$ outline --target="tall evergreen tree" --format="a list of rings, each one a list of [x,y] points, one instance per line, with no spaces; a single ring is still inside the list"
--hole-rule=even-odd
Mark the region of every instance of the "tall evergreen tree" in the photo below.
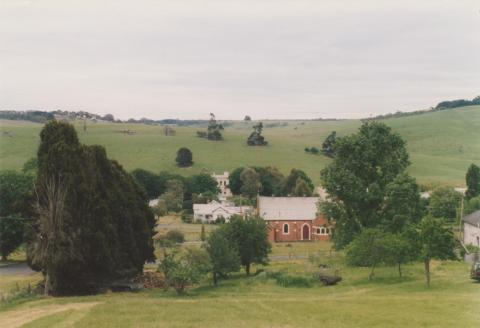
[[[39,169],[36,186],[37,202],[37,221],[29,235],[27,251],[28,260],[31,267],[44,273],[46,293],[59,294],[80,294],[94,292],[98,286],[113,279],[121,279],[130,277],[142,271],[144,263],[154,259],[152,238],[155,224],[153,214],[149,208],[145,193],[129,174],[116,162],[108,159],[104,148],[100,146],[85,146],[80,144],[73,126],[67,123],[52,121],[45,126],[40,135],[41,140],[38,152],[38,163]]]
[[[472,163],[468,169],[468,170],[466,174],[466,180],[467,190],[465,196],[466,194],[467,199],[469,199],[477,196],[480,195],[480,167]]]

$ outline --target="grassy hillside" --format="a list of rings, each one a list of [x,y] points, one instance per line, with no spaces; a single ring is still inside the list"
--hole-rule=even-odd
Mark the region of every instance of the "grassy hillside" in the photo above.
[[[178,127],[176,136],[167,137],[162,135],[162,127],[136,124],[120,124],[90,123],[85,134],[81,122],[75,123],[82,142],[89,144],[100,144],[106,147],[109,157],[117,160],[129,170],[142,168],[154,171],[167,170],[179,172],[186,175],[206,170],[219,172],[245,165],[275,166],[285,172],[294,167],[305,170],[315,181],[319,183],[319,172],[330,160],[323,156],[304,153],[305,146],[320,146],[324,139],[332,130],[336,130],[339,136],[354,132],[361,123],[357,120],[331,122],[297,121],[289,121],[286,126],[268,127],[264,129],[264,134],[269,143],[267,147],[248,147],[245,142],[251,130],[252,123],[236,122],[224,131],[225,142],[215,142],[195,137],[198,127]],[[445,184],[457,186],[465,185],[464,178],[467,167],[473,162],[480,163],[480,106],[471,106],[420,115],[383,120],[406,139],[412,162],[409,171],[423,184]],[[15,121],[0,121],[0,169],[20,169],[24,162],[35,155],[39,140],[38,134],[41,128],[39,124]],[[189,147],[193,151],[195,164],[192,168],[177,169],[174,162],[176,151],[183,146]],[[130,135],[117,132],[126,129],[135,130],[136,134]]]

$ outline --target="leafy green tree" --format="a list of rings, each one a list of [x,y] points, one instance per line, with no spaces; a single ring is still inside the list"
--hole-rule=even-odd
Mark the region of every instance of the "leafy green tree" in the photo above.
[[[369,280],[373,279],[375,267],[383,262],[386,254],[386,249],[384,241],[385,239],[385,234],[382,230],[374,228],[369,228],[364,230],[359,234],[356,237],[346,248],[346,260],[349,265],[356,266],[370,267],[371,271],[369,275]]]
[[[159,266],[159,271],[163,272],[166,280],[167,287],[173,287],[179,296],[185,292],[186,287],[199,282],[204,275],[210,270],[210,266],[208,256],[205,251],[197,249],[187,249],[186,253],[181,255],[176,251],[171,252],[164,257]]]
[[[268,143],[262,135],[263,126],[262,122],[259,122],[259,123],[253,126],[254,131],[251,133],[247,140],[247,145],[252,146],[264,146],[268,144]]]
[[[395,233],[401,232],[405,227],[419,222],[424,213],[424,209],[420,195],[420,189],[414,178],[405,173],[401,173],[390,183],[386,186],[384,203],[383,208],[383,224],[386,230]]]
[[[258,194],[259,191],[261,187],[260,176],[254,169],[246,167],[242,172],[241,177],[242,185],[241,189],[242,195],[243,195],[250,198],[255,198]]]
[[[467,215],[472,213],[478,210],[480,210],[480,196],[476,196],[478,197],[471,198],[465,202],[464,207],[464,215]]]
[[[268,227],[266,223],[263,219],[256,217],[252,217],[245,219],[239,216],[233,216],[228,223],[223,226],[226,238],[234,243],[239,252],[241,263],[245,268],[247,275],[249,275],[251,264],[255,263],[264,265],[268,263],[268,255],[271,250],[271,246],[268,240]]]
[[[431,216],[425,216],[419,224],[418,241],[420,251],[419,254],[424,263],[425,269],[426,283],[429,288],[430,284],[430,263],[432,259],[444,260],[457,259],[454,252],[455,242],[453,234],[451,230],[443,226],[443,222]]]
[[[227,236],[223,227],[212,232],[207,239],[206,249],[209,255],[212,264],[211,268],[212,272],[214,285],[217,285],[219,277],[226,277],[228,273],[239,271],[241,262],[238,249],[236,247],[235,243],[227,238]]]
[[[229,174],[229,187],[233,195],[240,195],[241,193],[242,182],[241,179],[241,175],[244,169],[244,167],[240,167],[235,169]]]
[[[466,176],[466,180],[467,190],[465,196],[466,194],[467,199],[469,199],[480,195],[480,167],[472,163],[468,169]]]
[[[418,251],[414,244],[409,236],[410,232],[406,228],[402,233],[394,234],[389,233],[384,236],[383,243],[385,251],[384,258],[384,263],[387,265],[394,266],[394,265],[398,267],[398,272],[400,277],[402,277],[402,272],[401,265],[414,261],[418,258]]]
[[[109,160],[103,147],[80,145],[74,127],[67,123],[52,121],[45,125],[40,135],[41,140],[38,151],[38,173],[36,185],[36,194],[38,198],[36,204],[36,221],[28,232],[27,258],[31,267],[43,273],[45,277],[45,292],[57,295],[90,293],[96,291],[95,286],[99,286],[114,279],[125,279],[142,272],[145,261],[154,260],[152,237],[154,233],[155,220],[144,192],[134,180],[117,162]]]
[[[456,218],[457,214],[457,210],[460,208],[462,195],[456,191],[452,188],[446,187],[441,187],[434,190],[430,196],[429,205],[429,211],[432,216],[438,218],[444,218],[452,221]]]
[[[338,139],[335,146],[335,156],[331,164],[321,171],[322,184],[330,196],[329,201],[321,203],[321,209],[329,219],[335,220],[336,226],[333,237],[336,248],[344,247],[363,229],[376,227],[383,221],[383,214],[382,209],[384,205],[387,185],[393,181],[399,174],[404,172],[409,163],[408,156],[403,139],[396,133],[392,132],[390,127],[378,122],[366,122],[360,128],[358,133]]]
[[[330,135],[328,135],[322,145],[322,151],[326,156],[331,157],[333,158],[335,154],[335,150],[334,147],[337,140],[336,133],[336,131],[332,131]],[[312,151],[313,153],[313,148],[315,147],[312,147]]]
[[[307,197],[312,196],[312,191],[309,187],[307,183],[304,179],[300,178],[298,178],[296,184],[293,194],[293,196],[302,197]]]
[[[259,174],[261,186],[260,191],[260,195],[265,196],[281,196],[283,192],[283,189],[285,181],[285,177],[277,168],[273,167],[253,167],[254,170]]]
[[[149,199],[153,199],[158,198],[160,194],[164,192],[164,186],[163,186],[159,176],[152,172],[142,169],[134,169],[131,173],[135,180],[145,191]]]
[[[6,261],[8,256],[22,244],[25,221],[25,215],[28,211],[28,201],[33,191],[33,180],[31,176],[24,174],[20,174],[13,171],[0,171],[0,250],[1,260]]]
[[[164,216],[168,214],[168,208],[166,203],[164,199],[160,197],[157,202],[157,203],[152,209],[153,213],[158,217],[160,217]]]
[[[192,153],[189,148],[183,147],[177,151],[176,162],[178,167],[188,167],[193,165],[193,157]]]
[[[178,212],[182,209],[184,198],[184,192],[183,183],[180,181],[175,179],[167,181],[167,189],[164,194],[160,196],[160,199],[164,201],[167,207],[167,210],[170,211]]]
[[[215,195],[219,193],[219,189],[216,180],[209,174],[202,173],[200,174],[193,175],[186,179],[186,198],[191,198],[193,194],[199,195],[207,193]]]
[[[314,188],[314,184],[304,171],[297,169],[292,169],[289,175],[289,176],[286,177],[284,187],[284,193],[283,191],[284,196],[293,195],[295,192],[295,187],[296,189],[298,179],[300,178],[305,181],[307,185],[310,190],[310,193],[313,193]]]

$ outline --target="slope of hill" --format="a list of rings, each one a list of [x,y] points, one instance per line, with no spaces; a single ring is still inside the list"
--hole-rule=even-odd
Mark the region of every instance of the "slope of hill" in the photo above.
[[[265,122],[264,136],[269,143],[267,147],[250,147],[245,144],[254,122],[236,122],[226,128],[224,133],[225,141],[219,142],[196,138],[197,127],[176,127],[176,136],[163,136],[163,127],[154,125],[132,124],[89,123],[87,127],[87,132],[83,132],[83,121],[75,123],[81,141],[90,144],[100,144],[106,147],[109,157],[117,160],[129,170],[142,168],[154,171],[169,170],[187,175],[205,170],[219,172],[246,165],[275,166],[286,173],[293,167],[305,170],[315,181],[319,183],[319,172],[330,160],[322,155],[313,155],[303,152],[306,146],[320,146],[328,134],[333,130],[340,136],[354,132],[362,123],[358,120],[338,121],[287,121],[283,124]],[[473,162],[480,163],[480,106],[471,106],[418,115],[382,120],[405,138],[412,162],[409,171],[423,184],[445,184],[459,186],[464,184],[464,178],[467,167]],[[39,140],[38,135],[42,125],[33,123],[0,120],[0,168],[20,170],[24,162],[35,155]],[[194,166],[186,169],[180,169],[175,166],[174,158],[178,149],[184,146],[190,148],[194,156]],[[127,130],[136,132],[130,134],[121,132]]]

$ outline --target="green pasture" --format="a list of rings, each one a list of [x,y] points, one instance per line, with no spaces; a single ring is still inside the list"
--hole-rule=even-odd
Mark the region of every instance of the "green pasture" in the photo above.
[[[258,269],[284,272],[288,274],[310,278],[316,273],[339,274],[344,278],[340,285],[327,287],[315,282],[312,287],[281,287],[263,273],[256,276],[246,277],[243,271],[233,275],[230,280],[222,280],[217,288],[213,286],[208,276],[199,285],[190,287],[186,295],[178,297],[174,292],[159,289],[147,290],[135,293],[110,293],[93,296],[75,297],[37,297],[17,300],[0,308],[0,327],[217,327],[448,327],[477,327],[480,320],[480,284],[469,279],[469,265],[462,262],[432,262],[432,284],[430,288],[425,287],[422,263],[416,263],[404,266],[403,277],[399,277],[395,267],[379,267],[372,281],[368,280],[369,268],[354,268],[345,266],[342,253],[332,251],[330,242],[295,242],[273,244],[270,265],[253,267],[253,273]],[[199,247],[200,224],[182,224],[178,217],[159,218],[160,232],[168,226],[188,233],[190,242],[182,247]],[[6,281],[3,287],[39,281],[39,273],[30,276],[14,277],[0,277]],[[319,268],[319,264],[328,265],[326,269]],[[147,269],[155,269],[155,265],[147,265]],[[209,231],[216,226],[207,226]]]
[[[250,147],[246,145],[246,140],[251,130],[252,122],[235,122],[224,130],[225,140],[220,142],[210,141],[196,137],[196,131],[206,127],[175,127],[176,136],[162,136],[163,127],[138,124],[122,124],[88,123],[86,132],[83,131],[83,122],[75,122],[80,139],[87,144],[99,144],[105,146],[109,157],[118,161],[128,170],[142,168],[156,172],[167,170],[187,175],[204,171],[209,172],[218,172],[229,171],[239,166],[249,165],[262,166],[275,166],[286,173],[292,168],[304,169],[318,184],[319,180],[319,172],[330,160],[324,156],[305,153],[303,148],[313,146],[320,147],[324,139],[332,130],[336,130],[339,136],[354,132],[361,124],[357,119],[343,121],[284,121],[288,125],[283,126],[277,121],[264,121],[264,125],[278,123],[276,127],[266,127],[263,132],[270,145],[263,147]],[[423,184],[443,184],[455,186],[463,186],[466,169],[473,162],[480,163],[480,106],[471,106],[420,115],[383,120],[406,139],[412,163],[409,171]],[[0,120],[0,168],[20,170],[24,162],[35,155],[39,140],[40,124]],[[194,156],[194,167],[182,169],[176,167],[174,160],[177,150],[184,146],[190,148]],[[133,130],[136,134],[124,134],[122,130]],[[216,115],[221,118],[221,112]]]

